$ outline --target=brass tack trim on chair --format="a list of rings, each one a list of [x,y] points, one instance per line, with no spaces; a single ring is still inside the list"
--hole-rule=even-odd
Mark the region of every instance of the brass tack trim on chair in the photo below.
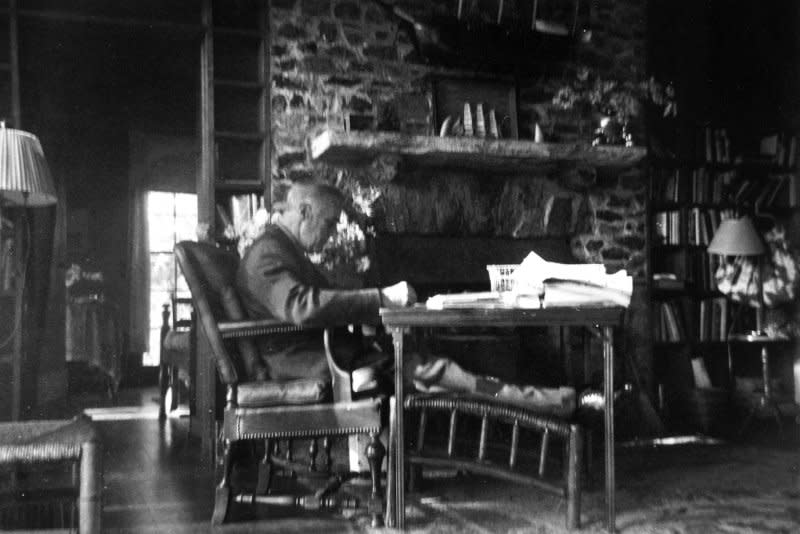
[[[338,429],[335,432],[330,430],[324,431],[315,430],[307,431],[275,432],[255,432],[243,433],[241,432],[237,434],[237,440],[261,440],[269,438],[293,440],[291,439],[302,439],[321,438],[327,435],[340,437],[355,434],[368,434],[381,431],[379,427],[368,427],[358,428],[353,427]],[[286,451],[287,459],[291,461],[291,443]]]

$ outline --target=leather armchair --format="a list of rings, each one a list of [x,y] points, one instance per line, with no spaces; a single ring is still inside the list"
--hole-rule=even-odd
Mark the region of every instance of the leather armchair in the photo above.
[[[326,353],[333,380],[304,379],[283,381],[265,379],[252,338],[259,336],[279,336],[297,332],[301,327],[269,320],[250,320],[243,315],[234,287],[238,258],[235,254],[204,243],[182,242],[175,246],[176,257],[190,289],[198,324],[207,336],[219,379],[227,391],[218,440],[216,493],[212,523],[219,524],[228,518],[232,503],[286,505],[309,509],[362,507],[356,498],[337,498],[333,492],[355,472],[333,472],[330,453],[331,438],[365,435],[369,439],[365,454],[369,462],[372,486],[367,505],[374,526],[382,525],[383,503],[380,480],[380,470],[385,451],[379,439],[382,428],[381,410],[382,398],[368,395],[356,395],[352,387],[352,373],[338,361],[331,350],[330,333],[319,329],[319,336],[325,336]],[[233,487],[232,472],[235,464],[242,462],[242,455],[236,454],[234,444],[254,441],[264,443],[264,453],[258,467],[258,478],[255,489]],[[306,472],[327,477],[327,485],[306,495],[278,495],[272,492],[272,480],[279,469],[293,473]],[[277,455],[279,440],[310,439],[308,460],[303,466],[292,459],[291,454]],[[323,461],[318,461],[318,439],[322,440]]]

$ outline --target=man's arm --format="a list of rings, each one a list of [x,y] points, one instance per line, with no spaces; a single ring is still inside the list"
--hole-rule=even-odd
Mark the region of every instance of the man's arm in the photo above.
[[[379,289],[344,290],[330,288],[324,278],[304,255],[278,236],[276,239],[262,239],[254,244],[243,260],[238,276],[238,285],[247,306],[251,312],[267,313],[276,319],[300,325],[323,326],[377,322],[381,299]]]

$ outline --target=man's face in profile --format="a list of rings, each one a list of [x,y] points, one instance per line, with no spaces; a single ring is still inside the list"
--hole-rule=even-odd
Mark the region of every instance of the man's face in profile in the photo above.
[[[319,252],[334,233],[341,213],[341,208],[338,203],[334,204],[330,202],[320,201],[307,203],[303,212],[303,219],[300,229],[300,240],[307,252]]]

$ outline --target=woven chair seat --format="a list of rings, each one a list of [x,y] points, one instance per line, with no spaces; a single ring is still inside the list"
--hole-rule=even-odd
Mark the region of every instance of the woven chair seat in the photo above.
[[[69,420],[48,420],[0,423],[0,465],[11,474],[10,494],[0,496],[0,529],[25,530],[48,528],[64,528],[84,534],[94,534],[102,531],[102,493],[103,489],[102,448],[99,437],[90,419],[85,414]],[[73,488],[55,488],[48,485],[40,491],[15,487],[16,472],[31,467],[54,462],[73,462],[74,472]],[[32,493],[41,494],[42,501],[37,500],[29,502]]]
[[[189,331],[176,331],[172,330],[167,332],[162,345],[163,349],[171,351],[178,351],[188,353],[190,348],[191,334]]]
[[[30,464],[43,462],[75,460],[79,459],[81,454],[81,447],[83,443],[97,440],[97,434],[89,419],[85,417],[77,417],[71,420],[51,420],[16,422],[9,422],[0,424],[0,465],[17,463]]]

